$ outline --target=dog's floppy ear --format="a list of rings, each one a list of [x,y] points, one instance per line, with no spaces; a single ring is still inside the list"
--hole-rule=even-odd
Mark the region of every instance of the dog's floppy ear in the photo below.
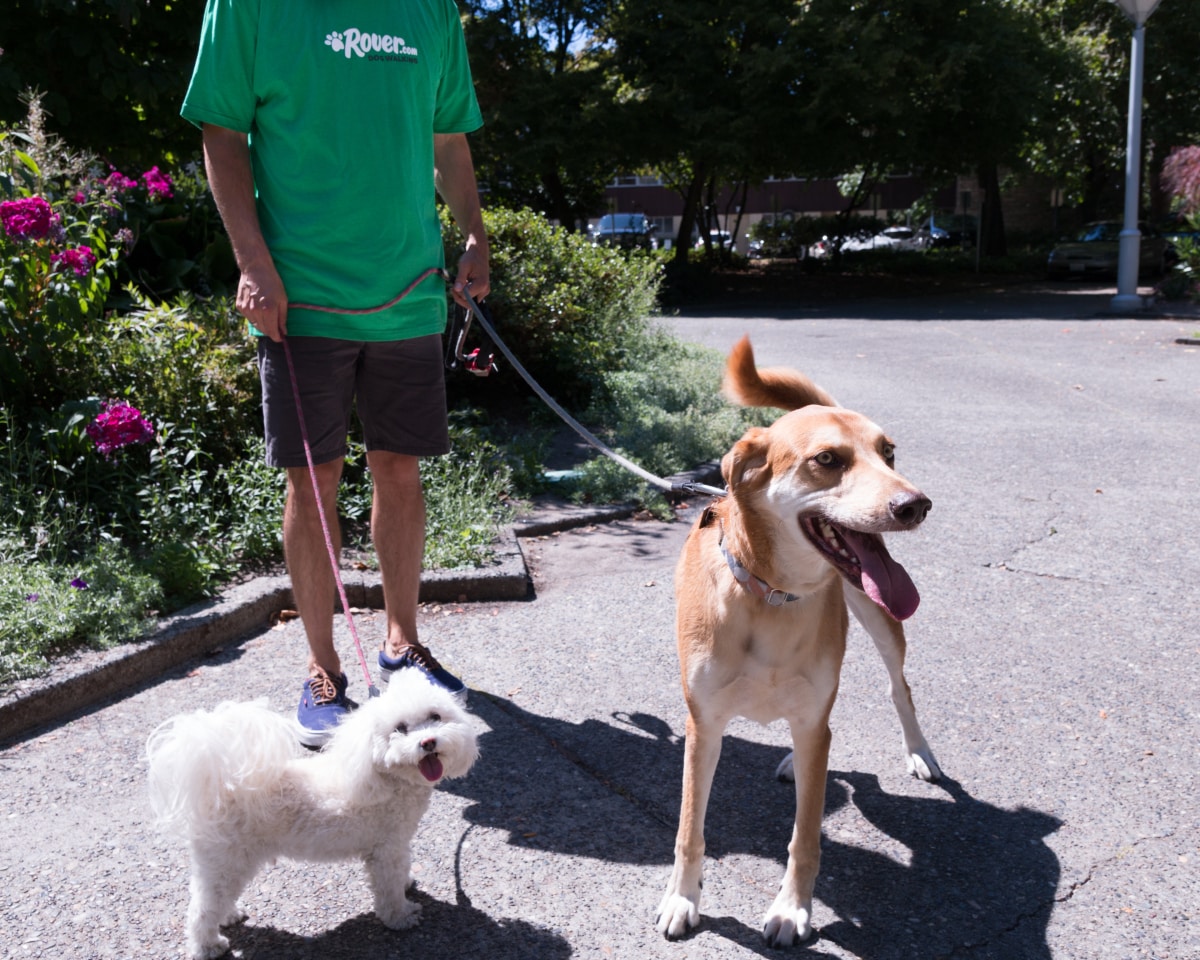
[[[722,474],[729,492],[735,492],[739,486],[761,474],[768,467],[767,452],[768,446],[766,441],[767,429],[760,427],[752,427],[744,435],[724,457],[721,464]]]

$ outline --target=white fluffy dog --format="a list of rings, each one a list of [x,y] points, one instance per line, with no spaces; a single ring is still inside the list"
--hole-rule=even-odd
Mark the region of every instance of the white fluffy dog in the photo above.
[[[268,709],[264,703],[224,703],[212,710],[179,715],[160,725],[147,740],[151,804],[160,825],[186,838],[192,859],[191,898],[187,915],[187,945],[192,958],[218,958],[230,948],[219,927],[246,918],[237,897],[262,866],[280,856],[321,862],[361,857],[367,869],[376,915],[388,928],[403,929],[417,924],[420,906],[405,897],[410,886],[411,840],[438,781],[466,774],[479,754],[473,721],[448,692],[428,682],[418,669],[395,673],[384,693],[346,717],[322,752],[313,755],[299,747],[292,722]]]

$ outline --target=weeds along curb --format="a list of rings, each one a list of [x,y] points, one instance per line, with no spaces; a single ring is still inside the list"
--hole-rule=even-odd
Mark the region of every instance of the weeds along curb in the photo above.
[[[274,616],[294,603],[288,577],[263,577],[229,589],[221,596],[192,606],[162,620],[150,634],[141,640],[98,651],[86,651],[56,661],[48,675],[19,682],[0,695],[0,747],[39,727],[57,722],[156,677],[190,659],[240,640],[266,627]],[[504,530],[495,547],[493,564],[488,567],[424,572],[419,596],[422,602],[482,601],[524,599],[530,592],[530,580],[514,529]],[[382,583],[378,572],[343,571],[347,599],[352,607],[383,607]]]

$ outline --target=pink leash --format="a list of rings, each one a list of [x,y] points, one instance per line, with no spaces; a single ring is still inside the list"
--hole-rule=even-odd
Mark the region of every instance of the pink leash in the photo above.
[[[285,335],[281,340],[289,372],[301,435],[324,538],[334,577],[349,629],[368,688],[368,697],[378,696],[379,692],[372,679],[358,634],[339,569],[339,562],[324,509],[302,406],[298,383],[288,340]],[[429,268],[422,273],[400,293],[385,304],[365,309],[346,309],[306,304],[292,304],[292,308],[331,313],[361,315],[381,312],[398,303],[408,295],[422,282],[429,277],[436,274],[447,280],[449,276],[440,268]]]

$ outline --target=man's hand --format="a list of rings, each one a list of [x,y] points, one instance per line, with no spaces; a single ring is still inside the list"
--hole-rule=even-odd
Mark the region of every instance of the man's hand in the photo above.
[[[458,260],[457,271],[451,291],[454,300],[465,309],[468,305],[463,293],[469,293],[474,301],[481,302],[490,291],[488,256],[477,247],[469,247]]]
[[[264,264],[249,265],[241,272],[235,302],[237,310],[258,330],[273,341],[280,342],[287,331],[286,326],[288,302],[282,282],[272,262],[268,261]]]

